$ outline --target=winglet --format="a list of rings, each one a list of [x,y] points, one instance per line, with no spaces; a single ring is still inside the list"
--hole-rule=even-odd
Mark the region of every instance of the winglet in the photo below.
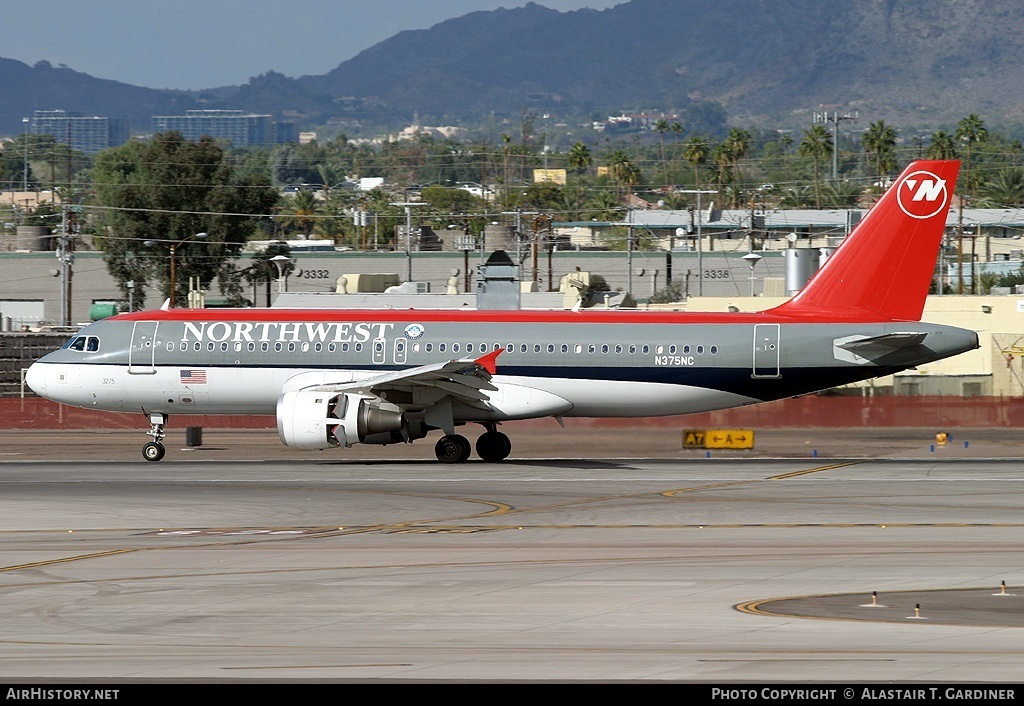
[[[493,351],[482,356],[476,359],[474,362],[484,368],[488,373],[492,375],[496,374],[496,358],[506,349],[502,348],[498,348]]]

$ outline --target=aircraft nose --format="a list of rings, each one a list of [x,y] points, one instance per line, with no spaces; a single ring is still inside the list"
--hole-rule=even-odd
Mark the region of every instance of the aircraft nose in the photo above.
[[[46,387],[45,382],[46,378],[43,366],[38,363],[33,363],[26,372],[25,377],[26,383],[38,396],[45,397]]]

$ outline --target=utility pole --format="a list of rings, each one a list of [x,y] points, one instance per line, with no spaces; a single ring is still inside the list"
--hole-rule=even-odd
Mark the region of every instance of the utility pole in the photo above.
[[[412,260],[411,237],[411,208],[415,206],[425,206],[430,204],[422,202],[407,202],[395,202],[390,204],[393,206],[400,206],[405,208],[406,215],[405,242],[405,247],[407,262],[407,272],[406,281],[412,281]]]
[[[833,156],[832,179],[835,184],[838,180],[838,160],[837,158],[839,149],[838,142],[838,132],[840,122],[848,120],[857,120],[859,116],[858,111],[847,112],[841,115],[835,110],[831,115],[827,112],[813,112],[812,124],[832,123],[833,127]]]
[[[696,194],[697,208],[697,258],[698,280],[698,296],[703,296],[703,280],[702,257],[702,215],[701,196],[704,194],[714,194],[718,192],[711,190],[680,190],[676,193]]]
[[[69,206],[65,203],[62,207],[61,231],[55,256],[60,260],[61,266],[61,326],[70,326],[72,318],[72,285],[74,254],[73,230],[77,231],[77,219],[76,214],[72,213],[69,219]]]

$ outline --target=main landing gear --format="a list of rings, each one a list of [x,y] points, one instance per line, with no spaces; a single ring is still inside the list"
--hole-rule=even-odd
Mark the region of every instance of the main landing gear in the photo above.
[[[144,459],[151,462],[161,461],[165,454],[165,449],[162,442],[166,435],[165,428],[167,421],[168,415],[160,413],[154,413],[150,415],[151,428],[148,433],[153,439],[153,441],[145,444],[142,451]]]
[[[500,462],[507,458],[511,451],[511,442],[506,434],[498,431],[493,423],[484,424],[486,431],[476,440],[476,451],[482,460],[489,462]],[[470,442],[463,436],[458,434],[452,434],[441,437],[435,445],[435,454],[438,460],[445,463],[461,463],[467,461],[471,452]]]

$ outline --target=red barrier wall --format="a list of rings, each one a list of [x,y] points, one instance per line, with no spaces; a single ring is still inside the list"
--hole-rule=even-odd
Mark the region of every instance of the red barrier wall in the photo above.
[[[1003,428],[1024,427],[1024,398],[994,397],[828,397],[806,396],[737,409],[675,417],[645,419],[565,420],[570,425],[625,426],[667,426],[693,428],[741,428],[762,429],[804,427],[808,428],[889,427],[966,427]],[[33,429],[148,428],[148,418],[140,412],[136,414],[101,412],[60,405],[40,398],[0,398],[0,429]],[[273,416],[225,416],[171,415],[169,427],[205,426],[215,428],[274,428],[277,422]]]

